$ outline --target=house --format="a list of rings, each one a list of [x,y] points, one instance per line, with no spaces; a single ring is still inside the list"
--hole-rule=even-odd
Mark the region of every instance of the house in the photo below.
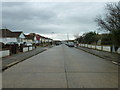
[[[53,39],[49,39],[49,42],[52,43],[53,41]]]
[[[0,34],[1,32],[0,38],[0,42],[4,43],[5,44],[9,42],[16,42],[20,43],[23,42],[25,37],[22,31],[16,32],[12,32],[11,30],[7,29],[0,29]]]
[[[27,35],[25,35],[24,43],[25,42],[34,43],[38,44],[36,43],[42,43],[40,42],[40,38],[41,36],[39,34],[31,33]]]
[[[41,36],[40,39],[41,44],[45,43],[45,37]]]
[[[49,40],[46,36],[45,38],[45,43],[48,43],[49,41]]]
[[[43,44],[52,42],[52,39],[45,37],[35,33],[31,33],[27,35],[25,35],[24,43],[25,42],[26,42],[38,44]]]

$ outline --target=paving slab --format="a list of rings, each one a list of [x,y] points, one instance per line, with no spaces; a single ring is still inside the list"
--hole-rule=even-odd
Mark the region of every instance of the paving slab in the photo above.
[[[3,85],[3,88],[29,88],[27,87],[32,88],[65,88],[67,87],[66,84],[67,83],[65,77],[65,73],[38,73],[40,72],[36,73],[27,72],[21,73],[12,72],[10,73],[3,73],[3,83],[2,81]],[[11,81],[15,81],[13,82],[11,84]]]
[[[67,73],[68,78],[68,82],[69,88],[118,88],[118,73]]]

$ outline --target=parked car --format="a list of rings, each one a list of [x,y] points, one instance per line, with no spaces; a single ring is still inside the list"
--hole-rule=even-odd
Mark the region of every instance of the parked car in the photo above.
[[[67,46],[72,47],[74,47],[74,42],[69,42],[68,41]]]
[[[27,43],[26,41],[25,46],[32,46],[32,43],[28,42]]]
[[[54,44],[59,45],[61,44],[61,42],[57,42]]]
[[[19,46],[18,42],[10,42],[6,43],[6,46],[15,45]]]

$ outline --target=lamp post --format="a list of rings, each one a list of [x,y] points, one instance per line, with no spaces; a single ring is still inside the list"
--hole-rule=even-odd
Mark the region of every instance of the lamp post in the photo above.
[[[69,33],[67,33],[67,39],[69,43]]]

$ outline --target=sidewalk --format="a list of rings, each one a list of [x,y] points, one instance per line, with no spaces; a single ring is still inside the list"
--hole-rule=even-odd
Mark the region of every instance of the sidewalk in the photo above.
[[[114,64],[119,64],[120,63],[120,59],[119,61],[120,58],[120,55],[115,53],[106,52],[104,51],[96,50],[88,48],[82,47],[77,47],[77,48],[89,53],[95,55],[104,59],[112,61]]]
[[[2,58],[2,69],[3,71],[8,68],[14,65],[27,59],[42,52],[48,49],[49,48],[51,48],[51,46],[49,47],[39,47],[35,49],[30,51],[17,54],[12,55],[7,57]]]

